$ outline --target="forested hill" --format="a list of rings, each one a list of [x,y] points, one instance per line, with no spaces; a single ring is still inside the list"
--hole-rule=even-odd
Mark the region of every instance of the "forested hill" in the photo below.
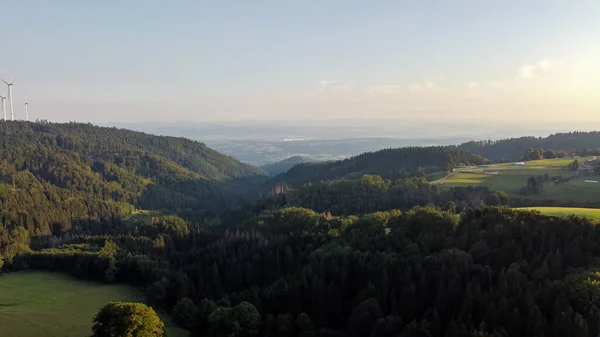
[[[573,152],[579,152],[583,150],[598,149],[600,146],[600,132],[572,132],[570,133],[561,133],[553,134],[547,137],[525,137],[505,139],[494,141],[474,141],[465,143],[459,146],[459,149],[475,153],[494,161],[499,161],[503,158],[509,161],[514,161],[521,160],[526,150],[532,148],[546,150]]]
[[[132,131],[99,127],[88,124],[62,124],[19,122],[1,122],[0,127],[0,205],[2,212],[0,220],[8,229],[22,224],[32,233],[48,234],[56,229],[67,230],[75,223],[100,222],[139,208],[178,212],[187,210],[196,211],[220,209],[234,205],[243,200],[245,193],[264,181],[266,173],[210,149],[198,142],[172,137],[160,137]]]
[[[232,157],[227,156],[209,148],[203,143],[183,138],[153,135],[125,129],[99,127],[91,124],[71,123],[30,123],[15,122],[2,124],[2,143],[11,142],[19,146],[22,141],[39,142],[50,139],[54,139],[57,146],[89,156],[118,155],[138,150],[158,155],[206,178],[221,180],[256,175],[264,175],[263,171],[250,165],[240,162]]]
[[[389,149],[365,153],[345,160],[315,163],[308,163],[296,165],[288,171],[273,178],[271,182],[277,184],[297,185],[312,182],[317,182],[344,178],[349,179],[358,178],[365,174],[378,175],[386,179],[393,179],[406,177],[414,174],[421,168],[428,172],[433,172],[447,170],[454,166],[472,164],[482,164],[488,161],[481,156],[450,147],[405,147],[407,148]]]

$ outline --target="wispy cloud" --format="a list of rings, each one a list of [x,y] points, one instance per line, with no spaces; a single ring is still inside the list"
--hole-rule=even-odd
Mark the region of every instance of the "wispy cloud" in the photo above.
[[[479,82],[475,81],[470,81],[472,82],[468,82],[465,84],[469,87],[467,88],[474,89],[479,88],[481,84]]]
[[[319,91],[323,91],[328,90],[338,91],[351,88],[354,84],[350,82],[340,82],[333,80],[320,80],[318,84],[317,88]]]
[[[536,67],[531,65],[527,65],[520,68],[519,69],[519,77],[526,79],[534,78],[536,74],[535,75],[535,71]]]
[[[547,58],[541,60],[534,64],[525,65],[520,67],[518,71],[518,77],[524,79],[532,79],[538,77],[543,74],[556,71],[556,67],[565,63],[559,59],[553,59]]]
[[[398,93],[406,90],[408,86],[404,85],[394,84],[387,84],[385,85],[379,85],[371,86],[367,87],[364,89],[367,94],[372,95],[389,95]]]
[[[364,91],[368,94],[372,96],[383,95],[391,95],[409,92],[416,92],[435,89],[440,87],[435,82],[431,81],[426,81],[422,83],[396,84],[390,84],[376,85],[364,87]]]
[[[335,83],[336,83],[336,81],[330,80],[320,80],[318,84],[318,88],[319,90],[323,90],[327,89],[327,88]]]
[[[555,67],[564,63],[560,60],[556,59],[544,59],[538,62],[538,66],[542,71],[546,72],[555,71]]]
[[[489,81],[488,80],[487,85],[491,87],[498,88],[504,87],[505,83],[501,81]]]
[[[436,83],[431,81],[427,81],[423,83],[412,83],[408,85],[408,89],[413,92],[426,90],[430,90],[436,87]]]

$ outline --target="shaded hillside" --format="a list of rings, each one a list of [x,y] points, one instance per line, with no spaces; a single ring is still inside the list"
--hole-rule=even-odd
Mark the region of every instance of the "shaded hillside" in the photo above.
[[[308,208],[320,212],[330,212],[336,215],[345,214],[350,215],[363,214],[393,209],[406,210],[416,206],[431,205],[447,208],[450,202],[454,203],[452,207],[460,211],[477,207],[483,204],[495,206],[508,204],[508,196],[502,192],[492,192],[487,187],[442,189],[423,178],[414,177],[394,180],[385,180],[378,176],[366,175],[357,180],[335,180],[298,186],[284,194],[285,206],[292,206]]]
[[[1,122],[0,127],[0,206],[2,210],[0,220],[7,229],[21,224],[32,233],[46,234],[92,223],[118,223],[114,219],[137,208],[176,211],[190,210],[197,211],[218,209],[235,205],[244,199],[245,193],[264,180],[262,171],[216,152],[197,142],[170,137],[159,137],[131,131],[97,127],[87,124],[60,124],[13,122]]]
[[[547,150],[573,152],[577,152],[583,149],[598,149],[600,146],[600,132],[573,132],[571,133],[561,133],[553,134],[547,137],[525,137],[505,139],[494,141],[474,141],[465,143],[460,145],[459,149],[475,153],[494,161],[499,161],[503,158],[509,161],[514,161],[521,160],[526,150],[531,148]]]
[[[120,154],[135,149],[155,154],[170,160],[187,169],[210,179],[228,179],[253,175],[261,175],[265,173],[250,165],[242,163],[237,160],[209,148],[203,143],[183,138],[164,136],[159,136],[123,129],[99,127],[90,124],[72,123],[59,124],[51,123],[14,123],[9,127],[15,132],[20,132],[23,137],[36,137],[49,134],[55,136],[58,145],[67,149],[90,155]]]
[[[302,163],[306,163],[314,161],[311,158],[303,156],[293,156],[278,162],[264,165],[259,168],[265,171],[272,176],[280,174],[285,172],[297,165]]]
[[[486,162],[485,158],[465,151],[457,150],[451,147],[408,147],[396,149],[386,149],[375,152],[370,152],[344,160],[328,162],[299,164],[288,171],[272,179],[274,185],[281,183],[293,185],[345,178],[354,179],[366,174],[378,175],[386,179],[393,179],[405,177],[415,174],[421,168],[428,172],[447,170],[454,166],[472,164],[482,164]]]

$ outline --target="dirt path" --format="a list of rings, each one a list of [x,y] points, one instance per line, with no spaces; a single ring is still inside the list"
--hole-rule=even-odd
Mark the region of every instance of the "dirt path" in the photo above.
[[[440,184],[445,180],[452,176],[453,175],[455,174],[452,172],[449,173],[444,177],[440,179],[433,181],[429,182],[432,184]]]

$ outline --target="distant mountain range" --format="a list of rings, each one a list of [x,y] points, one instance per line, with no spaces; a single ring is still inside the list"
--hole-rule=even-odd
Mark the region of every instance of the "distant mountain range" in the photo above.
[[[439,139],[404,139],[382,138],[352,138],[346,139],[303,140],[299,141],[255,141],[251,140],[243,141],[208,141],[207,145],[220,152],[231,156],[243,162],[258,166],[278,162],[294,156],[311,158],[317,161],[339,160],[364,153],[389,148],[395,148],[411,146],[435,146],[459,144],[469,140],[461,138]]]
[[[494,140],[525,135],[538,137],[557,132],[586,129],[586,126],[561,124],[562,125],[537,125],[533,128],[529,125],[503,125],[496,123],[449,121],[437,121],[426,123],[420,121],[402,120],[373,121],[361,120],[331,120],[333,121],[307,122],[258,121],[210,123],[178,122],[170,123],[140,123],[110,124],[116,126],[161,135],[181,137],[202,141],[215,150],[249,164],[260,166],[281,161],[293,156],[308,157],[318,161],[336,160],[386,148],[394,148],[412,146],[433,146],[456,145],[476,140],[489,139]]]

